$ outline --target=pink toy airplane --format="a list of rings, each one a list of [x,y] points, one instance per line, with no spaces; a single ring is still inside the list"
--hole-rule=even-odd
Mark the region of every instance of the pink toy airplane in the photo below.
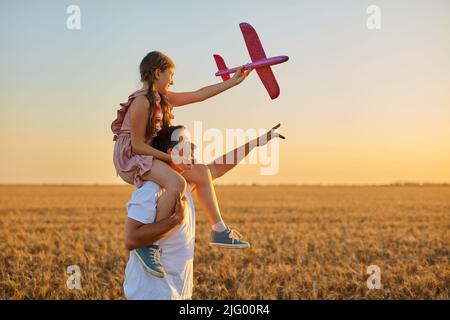
[[[280,89],[270,66],[285,62],[290,58],[287,56],[278,56],[267,58],[259,38],[254,28],[249,23],[240,23],[240,28],[244,37],[245,42],[252,61],[253,62],[243,65],[244,70],[252,68],[255,69],[258,75],[269,94],[272,99],[276,99],[280,93]],[[221,76],[224,82],[230,78],[230,74],[236,72],[240,67],[228,69],[223,59],[220,55],[214,54],[214,57],[219,71],[214,74],[217,76]]]

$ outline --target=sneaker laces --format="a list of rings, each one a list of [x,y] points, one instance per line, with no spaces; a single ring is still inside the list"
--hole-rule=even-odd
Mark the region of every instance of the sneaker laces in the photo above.
[[[159,264],[160,258],[161,249],[150,249],[149,252],[150,258],[154,264]]]
[[[230,228],[229,238],[233,240],[237,240],[239,241],[242,236],[237,230],[231,229]]]

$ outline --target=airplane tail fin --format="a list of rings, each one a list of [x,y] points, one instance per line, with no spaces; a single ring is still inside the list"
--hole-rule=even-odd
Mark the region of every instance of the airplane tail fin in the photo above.
[[[219,55],[215,54],[213,55],[217,65],[219,73],[221,71],[227,70],[228,69],[223,58]],[[223,81],[229,80],[230,79],[230,75],[228,74],[223,74],[225,75],[221,75]]]

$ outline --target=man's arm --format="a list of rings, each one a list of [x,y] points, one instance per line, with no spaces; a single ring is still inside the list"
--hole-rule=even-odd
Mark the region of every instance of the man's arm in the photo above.
[[[148,246],[165,237],[178,225],[182,223],[184,219],[185,207],[185,202],[177,197],[175,212],[169,217],[154,223],[145,224],[131,218],[127,218],[125,225],[125,230],[124,234],[125,238],[125,245],[128,250],[132,250],[134,249]]]
[[[232,169],[248,155],[250,151],[254,149],[257,146],[262,146],[272,139],[276,137],[280,137],[281,139],[285,139],[285,137],[274,130],[279,128],[281,124],[278,124],[270,130],[265,134],[261,136],[246,143],[246,144],[239,147],[218,158],[209,164],[207,165],[211,173],[213,180],[222,176],[226,173]],[[226,159],[232,159],[235,160],[231,163],[227,163]]]

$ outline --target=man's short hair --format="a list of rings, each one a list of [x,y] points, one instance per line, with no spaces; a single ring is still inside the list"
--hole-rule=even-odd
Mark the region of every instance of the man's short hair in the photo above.
[[[171,148],[175,147],[180,141],[181,140],[172,140],[172,136],[175,130],[183,130],[186,128],[182,125],[178,125],[176,126],[171,126],[160,129],[157,134],[153,139],[152,142],[152,146],[156,149],[161,151],[167,153],[168,149]]]

